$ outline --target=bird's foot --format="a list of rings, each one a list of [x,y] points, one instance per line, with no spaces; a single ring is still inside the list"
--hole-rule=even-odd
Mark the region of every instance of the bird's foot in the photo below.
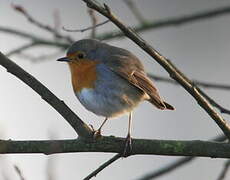
[[[123,153],[123,157],[127,157],[131,154],[132,148],[132,139],[130,135],[131,134],[128,134],[125,140],[125,144]]]
[[[93,138],[96,139],[100,138],[102,136],[101,133],[101,129],[100,128],[97,130],[95,130],[92,124],[89,124],[89,125],[93,132]]]
[[[98,130],[94,130],[93,133],[93,138],[96,139],[101,138],[102,137],[101,132],[101,130],[99,128]]]

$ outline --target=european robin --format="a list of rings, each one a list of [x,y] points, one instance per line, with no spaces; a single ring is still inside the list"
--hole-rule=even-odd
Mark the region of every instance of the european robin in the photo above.
[[[73,90],[78,99],[86,109],[100,116],[106,117],[102,124],[96,132],[100,135],[101,128],[109,118],[112,118],[129,112],[129,123],[128,132],[126,140],[124,152],[126,152],[128,147],[131,151],[131,141],[130,130],[132,117],[131,114],[132,110],[142,101],[146,100],[161,110],[174,110],[173,106],[165,102],[160,96],[157,89],[145,72],[143,65],[137,57],[127,50],[109,45],[100,41],[91,39],[83,39],[72,44],[67,51],[67,56],[57,60],[60,61],[64,61],[68,63],[71,73]]]

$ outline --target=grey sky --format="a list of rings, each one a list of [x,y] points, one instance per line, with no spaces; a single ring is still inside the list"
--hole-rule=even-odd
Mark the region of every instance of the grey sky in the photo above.
[[[190,24],[183,26],[148,31],[140,35],[174,63],[190,78],[211,82],[217,82],[229,84],[229,76],[230,38],[229,34],[230,22],[229,16],[223,16]],[[0,93],[0,133],[2,138],[22,140],[55,138],[61,139],[77,137],[69,125],[45,102],[32,90],[12,75],[0,67],[0,80],[1,84]],[[176,112],[159,111],[146,102],[142,104],[134,111],[133,137],[138,138],[191,140],[195,139],[206,140],[214,137],[221,132],[211,118],[200,108],[192,97],[182,88],[177,86],[156,82],[161,94],[168,102],[176,107]],[[71,0],[67,1],[55,0],[46,1],[42,0],[38,1],[20,0],[10,1],[0,0],[0,26],[6,26],[33,33],[45,38],[52,38],[50,34],[28,23],[23,16],[11,9],[11,3],[19,4],[23,6],[36,18],[45,23],[53,24],[53,10],[59,10],[62,24],[68,28],[83,28],[91,25],[90,19],[85,8],[85,4],[81,1]],[[33,63],[16,56],[10,58],[43,83],[78,114],[85,122],[96,127],[100,125],[102,118],[88,112],[77,100],[72,91],[68,66],[55,61],[57,57],[41,63]],[[154,0],[143,0],[136,3],[148,20],[154,20],[222,7],[230,4],[229,0]],[[72,179],[82,179],[106,160],[113,156],[113,154],[95,153],[73,153],[67,154],[53,155],[55,164],[54,168],[55,180]],[[121,179],[131,180],[137,178],[146,173],[164,166],[177,157],[149,156],[135,156],[119,160],[99,174],[95,179],[108,179],[112,180]],[[8,168],[4,167],[3,171],[14,179],[18,178],[13,171],[12,165],[16,164],[21,168],[26,179],[41,180],[46,178],[46,171],[47,155],[6,155],[0,165],[2,169],[2,164],[7,163]],[[174,172],[159,179],[166,180],[187,180],[202,179],[213,180],[217,178],[222,167],[223,160],[206,158],[200,159]],[[132,42],[126,38],[107,42],[111,44],[128,49],[137,55],[145,65],[148,72],[152,72],[159,75],[168,76],[165,70]],[[103,134],[126,137],[128,116],[110,120],[104,127]],[[120,18],[130,26],[138,22],[121,0],[117,1],[107,0],[106,2]],[[29,41],[20,38],[0,33],[0,50],[5,53]],[[230,107],[230,92],[213,90],[205,91],[226,107]],[[26,51],[26,53],[36,56],[48,54],[57,50],[51,48],[41,47]],[[98,28],[98,33],[118,28],[110,23]],[[77,40],[85,37],[91,32],[81,33],[68,33]],[[106,20],[100,16],[100,21]],[[64,56],[62,52],[59,57]]]

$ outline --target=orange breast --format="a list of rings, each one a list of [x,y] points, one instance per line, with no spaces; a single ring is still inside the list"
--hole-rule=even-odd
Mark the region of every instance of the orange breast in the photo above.
[[[73,63],[69,63],[70,69],[71,70],[72,82],[73,88],[75,92],[79,92],[80,91],[84,88],[93,88],[94,86],[94,82],[96,81],[97,77],[96,70],[96,66],[98,63],[97,61],[93,61],[87,60],[83,59],[85,60],[78,60],[78,61]]]

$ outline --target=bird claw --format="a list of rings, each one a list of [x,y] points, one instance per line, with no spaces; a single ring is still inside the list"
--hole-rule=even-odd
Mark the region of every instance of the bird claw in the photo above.
[[[101,132],[100,130],[94,130],[93,133],[93,138],[96,139],[101,138],[102,137]]]
[[[125,144],[123,153],[123,157],[127,157],[131,154],[132,148],[132,139],[130,135],[131,134],[128,134],[125,140]]]
[[[94,128],[92,124],[89,124],[89,126],[93,132],[93,137],[94,139],[98,139],[98,138],[102,137],[101,132],[101,130],[100,129],[96,130]]]

